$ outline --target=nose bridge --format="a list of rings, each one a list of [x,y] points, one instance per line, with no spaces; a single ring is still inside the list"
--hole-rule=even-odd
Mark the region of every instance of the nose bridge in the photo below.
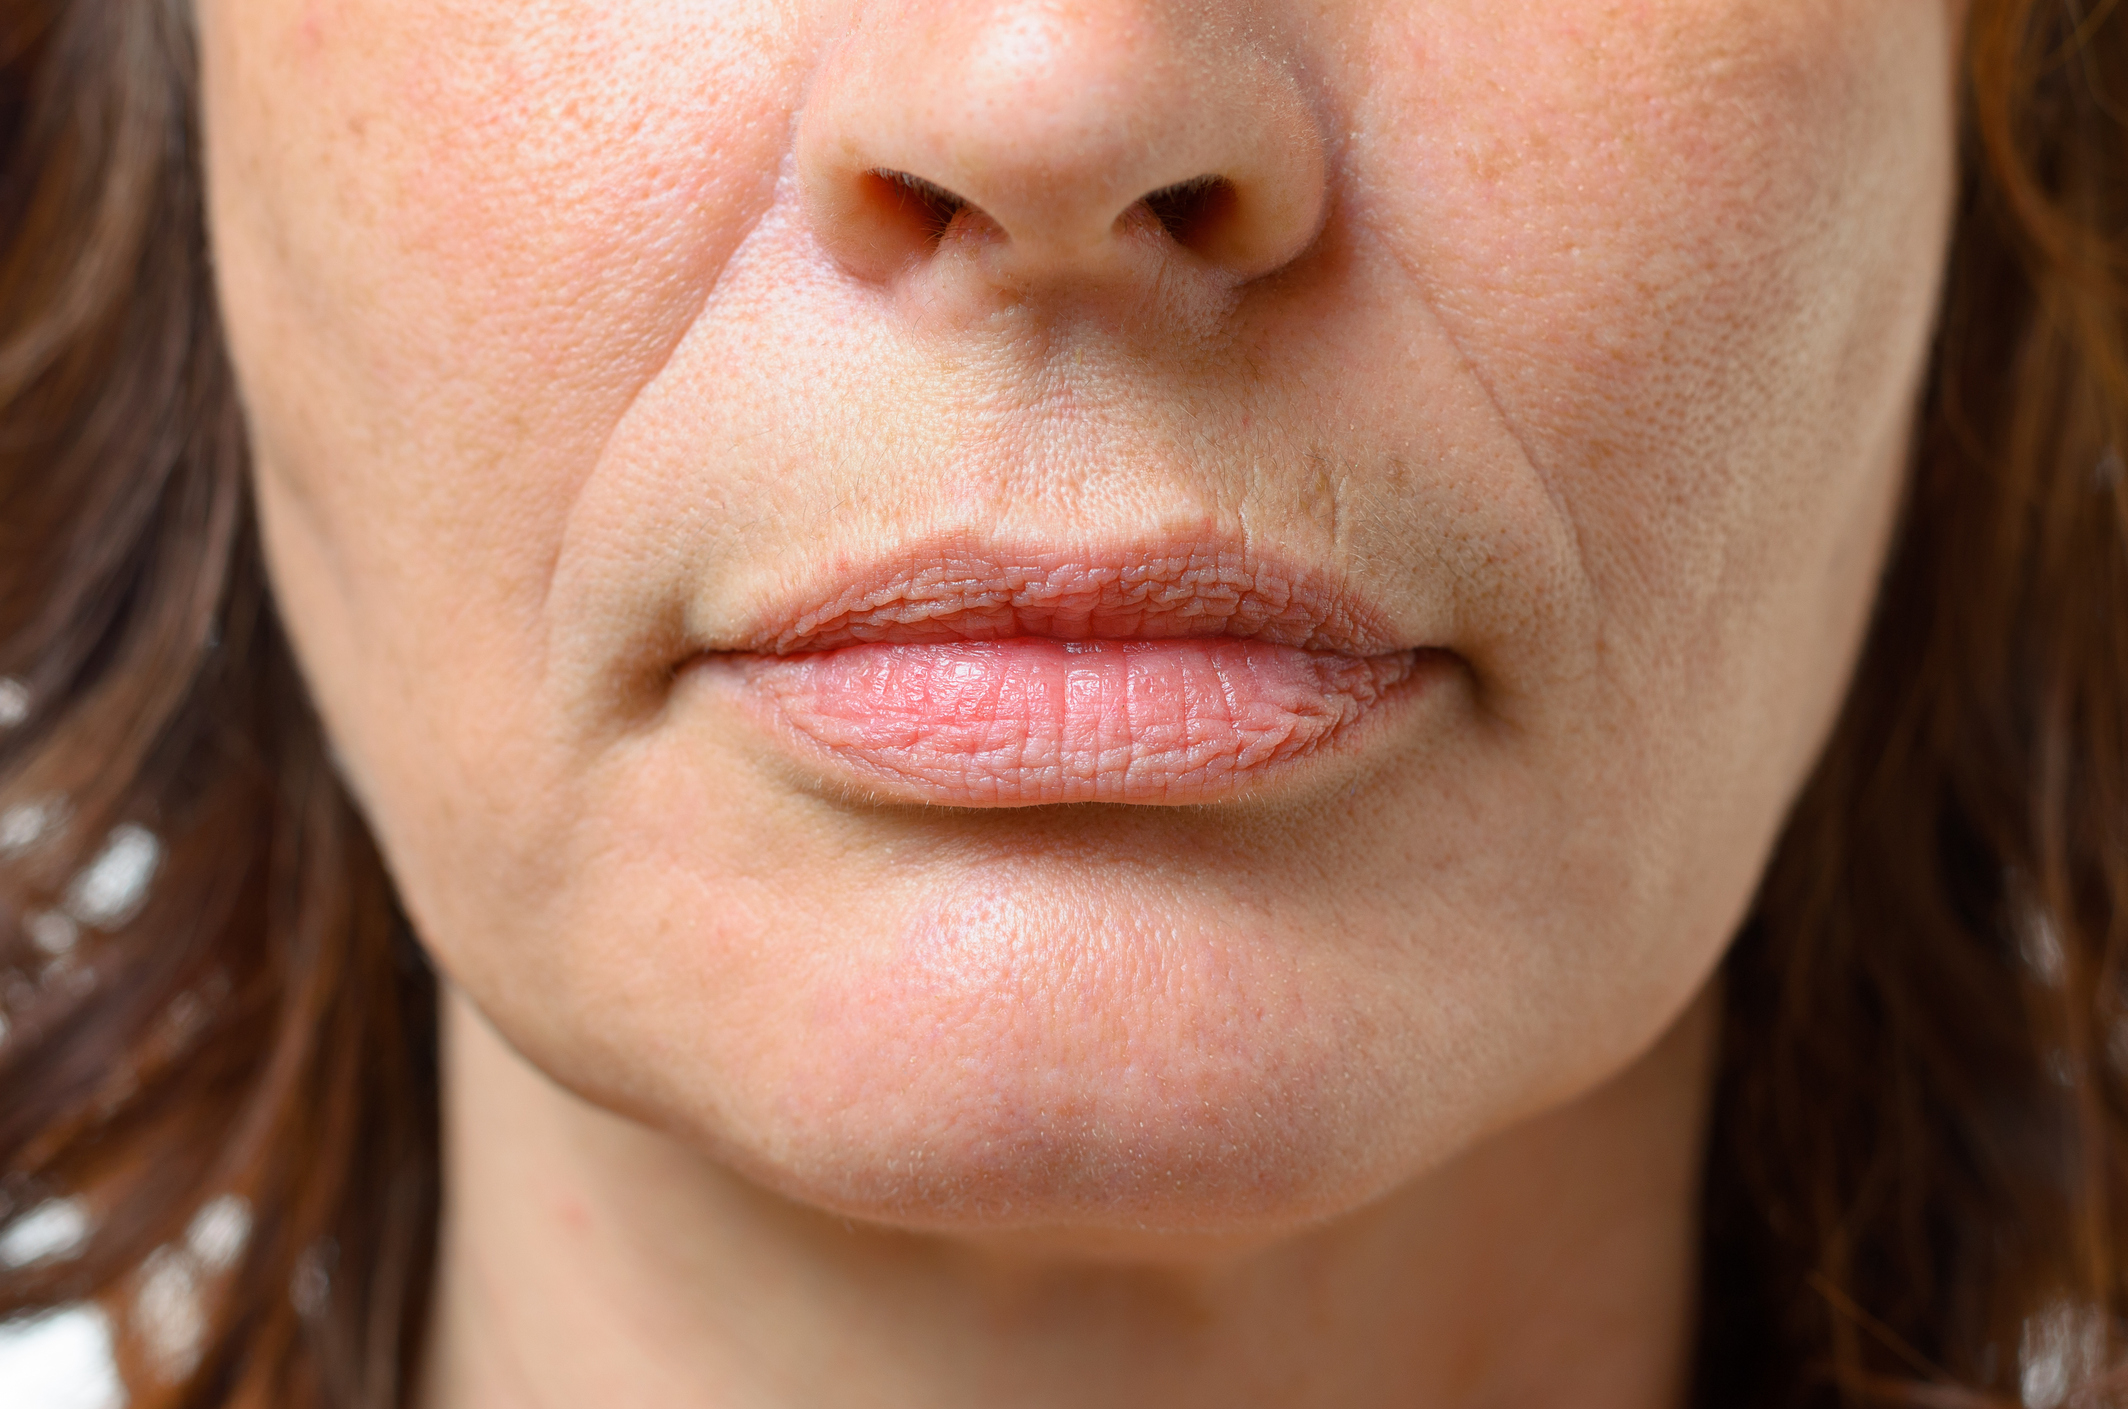
[[[799,159],[815,224],[844,265],[872,278],[952,254],[946,234],[992,245],[990,267],[1018,276],[1092,277],[1131,264],[1147,236],[1187,246],[1201,265],[1231,277],[1255,277],[1291,259],[1312,237],[1325,201],[1323,141],[1290,60],[1262,42],[1266,29],[1217,4],[1152,3],[1148,0],[948,0],[937,5],[875,4],[863,13],[823,67],[800,122]]]

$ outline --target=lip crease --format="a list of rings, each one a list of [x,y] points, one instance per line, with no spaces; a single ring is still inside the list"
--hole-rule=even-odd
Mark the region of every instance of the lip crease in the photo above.
[[[1286,567],[1249,552],[1196,544],[1157,551],[1107,555],[958,553],[902,556],[892,568],[843,578],[822,595],[689,663],[731,689],[801,761],[897,799],[968,808],[1088,802],[1180,805],[1228,798],[1325,753],[1436,674],[1427,665],[1446,652],[1395,644],[1382,627],[1382,614],[1324,574]]]

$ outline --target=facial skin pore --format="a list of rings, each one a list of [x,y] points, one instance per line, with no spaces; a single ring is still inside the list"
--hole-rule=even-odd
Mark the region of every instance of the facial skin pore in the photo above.
[[[277,598],[341,764],[448,986],[449,1205],[427,1409],[526,1404],[1661,1404],[1680,1394],[1714,969],[1841,700],[1884,558],[1951,216],[1955,7],[1942,0],[1609,0],[1162,4],[1148,1],[199,0],[211,234]],[[865,689],[930,701],[884,732]]]

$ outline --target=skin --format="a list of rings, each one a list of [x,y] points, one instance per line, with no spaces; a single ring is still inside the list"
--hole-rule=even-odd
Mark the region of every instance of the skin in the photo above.
[[[1956,8],[1942,0],[1331,3],[199,0],[211,233],[276,593],[320,711],[418,929],[448,983],[449,1200],[426,1404],[1661,1404],[1681,1394],[1715,967],[1842,698],[1886,549],[1950,220]],[[1208,540],[1331,576],[1389,646],[1445,662],[1422,695],[1299,766],[1207,799],[967,809],[838,770],[766,725],[715,662],[858,573],[972,547],[1075,556]],[[1204,173],[1230,180],[1234,204],[1184,246],[1150,222],[1140,196]],[[865,173],[909,171],[966,204],[936,240]]]

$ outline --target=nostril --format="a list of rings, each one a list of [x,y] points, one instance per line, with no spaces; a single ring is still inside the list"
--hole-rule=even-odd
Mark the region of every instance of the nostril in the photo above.
[[[1301,76],[1307,68],[1269,26],[1241,18],[1264,6],[1147,5],[1078,0],[1073,4],[844,5],[853,33],[824,52],[797,111],[792,154],[801,231],[816,253],[855,280],[910,297],[907,309],[973,309],[1001,296],[1018,307],[1082,287],[1141,299],[1151,287],[1229,292],[1287,267],[1308,251],[1326,225],[1333,189],[1323,116]],[[931,296],[946,288],[970,293],[969,303]]]
[[[921,233],[926,242],[935,246],[943,237],[955,218],[970,206],[968,202],[945,188],[907,172],[879,169],[864,174],[874,202],[892,210],[904,224]]]
[[[1237,203],[1234,183],[1221,176],[1205,175],[1157,189],[1142,198],[1140,202],[1173,240],[1185,247],[1204,254],[1213,244],[1221,227],[1231,219]]]

